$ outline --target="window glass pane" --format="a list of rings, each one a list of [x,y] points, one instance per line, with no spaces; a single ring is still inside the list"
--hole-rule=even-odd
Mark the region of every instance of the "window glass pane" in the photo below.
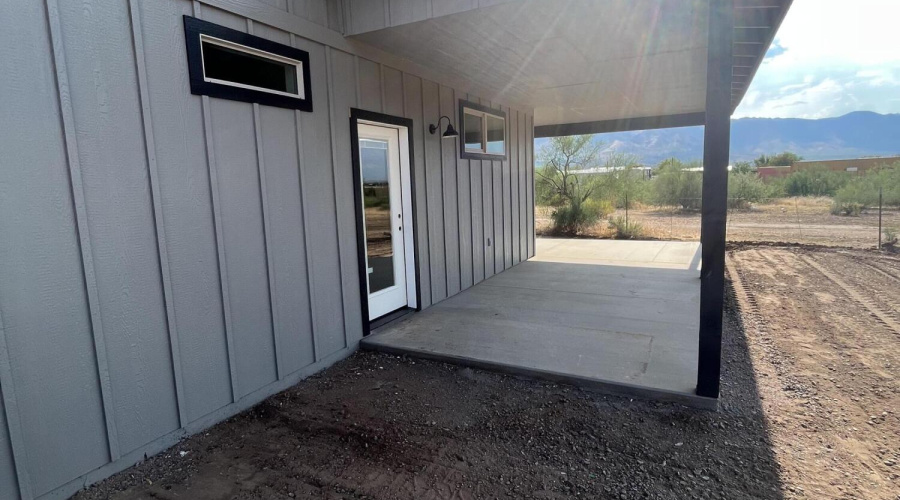
[[[394,266],[391,224],[391,209],[389,184],[388,147],[387,141],[368,139],[360,139],[360,161],[361,165],[368,272],[370,294],[394,285]]]
[[[205,77],[220,80],[293,94],[298,94],[297,66],[280,61],[271,59],[237,50],[206,41],[202,41],[203,61]]]
[[[473,115],[468,113],[464,113],[464,131],[465,149],[479,152],[483,151],[483,147],[482,143],[483,139],[483,123],[482,116],[478,115]]]
[[[501,155],[505,153],[505,121],[502,117],[498,117],[493,115],[487,114],[486,116],[487,128],[487,153],[492,154],[497,154]]]

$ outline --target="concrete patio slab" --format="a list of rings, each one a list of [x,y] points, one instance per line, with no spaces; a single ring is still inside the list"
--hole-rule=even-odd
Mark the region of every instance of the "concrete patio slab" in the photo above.
[[[715,401],[695,396],[699,322],[699,243],[538,239],[536,257],[489,279],[422,312],[412,314],[379,329],[362,341],[365,348],[395,353],[401,353],[566,382],[622,394],[676,401],[701,407],[715,406]]]

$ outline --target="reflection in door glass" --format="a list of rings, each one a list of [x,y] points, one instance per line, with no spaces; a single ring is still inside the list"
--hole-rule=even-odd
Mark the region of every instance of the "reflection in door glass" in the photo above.
[[[362,175],[368,272],[370,294],[394,285],[394,272],[389,181],[388,152],[388,141],[360,139],[360,159]]]

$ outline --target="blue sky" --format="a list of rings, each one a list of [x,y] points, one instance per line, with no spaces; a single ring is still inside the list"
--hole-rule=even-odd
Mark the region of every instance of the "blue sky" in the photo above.
[[[819,118],[838,116],[854,111],[866,110],[882,113],[900,113],[900,0],[795,0],[745,97],[735,113],[733,118],[752,117]]]

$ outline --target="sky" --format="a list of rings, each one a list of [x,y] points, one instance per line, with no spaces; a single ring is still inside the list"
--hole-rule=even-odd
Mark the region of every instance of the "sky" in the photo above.
[[[853,111],[874,111],[880,113],[900,113],[900,0],[795,0],[748,91],[733,117],[800,118],[820,118],[840,116]]]

